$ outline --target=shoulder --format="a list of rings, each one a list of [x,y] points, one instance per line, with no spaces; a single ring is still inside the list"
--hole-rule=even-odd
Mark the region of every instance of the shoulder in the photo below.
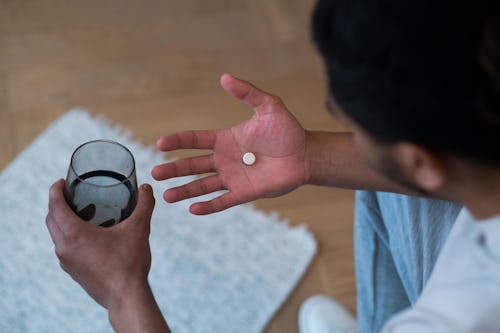
[[[426,286],[414,306],[394,316],[385,327],[384,333],[396,332],[498,332],[500,317],[500,254],[500,216],[484,221],[476,221],[465,208],[459,215]]]

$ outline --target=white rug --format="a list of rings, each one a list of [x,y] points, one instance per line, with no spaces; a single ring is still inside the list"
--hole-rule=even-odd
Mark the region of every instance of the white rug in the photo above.
[[[49,186],[56,180],[65,176],[72,151],[80,144],[91,139],[106,138],[121,142],[132,151],[136,159],[139,183],[148,182],[153,185],[157,202],[152,223],[151,244],[153,259],[150,281],[158,302],[174,332],[261,332],[295,286],[315,254],[317,242],[304,227],[291,227],[276,216],[269,216],[249,205],[236,207],[224,212],[203,217],[194,216],[188,213],[189,201],[169,205],[160,198],[165,188],[184,183],[186,178],[160,183],[153,181],[150,176],[151,167],[167,159],[150,147],[144,147],[118,128],[101,119],[92,118],[85,110],[73,110],[55,122],[8,166],[0,175],[0,332],[51,332],[112,332],[105,310],[96,304],[59,266],[45,223]]]

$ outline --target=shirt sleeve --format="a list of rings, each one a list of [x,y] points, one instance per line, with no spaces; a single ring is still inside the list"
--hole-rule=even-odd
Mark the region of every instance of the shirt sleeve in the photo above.
[[[429,332],[452,333],[462,332],[462,331],[446,318],[439,316],[439,314],[429,310],[417,308],[412,308],[407,310],[406,310],[395,316],[386,323],[381,333],[422,333]]]

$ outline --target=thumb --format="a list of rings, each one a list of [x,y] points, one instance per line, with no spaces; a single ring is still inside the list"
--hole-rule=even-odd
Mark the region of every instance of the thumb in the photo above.
[[[125,221],[134,221],[137,223],[143,224],[145,223],[149,225],[155,204],[155,199],[153,195],[153,190],[149,184],[143,184],[138,191],[138,198],[136,206],[133,212]]]
[[[278,111],[279,108],[275,108],[276,104],[281,104],[281,101],[278,97],[263,91],[246,81],[238,79],[228,74],[223,74],[220,79],[220,83],[223,89],[233,96],[246,102],[250,107],[254,108],[257,114],[264,112],[274,111]]]

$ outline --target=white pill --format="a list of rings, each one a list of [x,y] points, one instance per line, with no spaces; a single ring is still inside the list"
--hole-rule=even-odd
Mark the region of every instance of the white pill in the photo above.
[[[249,166],[254,164],[256,160],[256,158],[254,154],[250,152],[246,152],[243,156],[243,160],[244,164],[249,165]]]

